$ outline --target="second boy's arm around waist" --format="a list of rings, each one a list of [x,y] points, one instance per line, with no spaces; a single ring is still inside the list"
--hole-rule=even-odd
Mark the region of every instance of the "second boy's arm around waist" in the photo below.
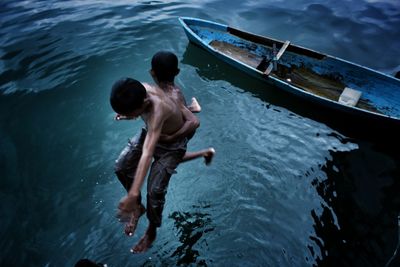
[[[196,130],[200,125],[200,122],[198,118],[185,106],[181,105],[181,111],[183,116],[184,122],[183,126],[180,129],[174,133],[170,135],[162,135],[160,139],[161,142],[173,142],[185,137],[192,135],[193,135]]]

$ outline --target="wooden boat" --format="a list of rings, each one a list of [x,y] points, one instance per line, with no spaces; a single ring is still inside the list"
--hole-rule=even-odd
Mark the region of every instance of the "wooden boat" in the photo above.
[[[195,18],[183,17],[179,19],[189,40],[193,43],[203,48],[218,58],[251,75],[298,96],[336,110],[347,112],[373,121],[386,122],[400,126],[400,80],[393,77],[339,58],[331,56],[292,44],[288,41],[281,41],[242,31],[222,24]]]

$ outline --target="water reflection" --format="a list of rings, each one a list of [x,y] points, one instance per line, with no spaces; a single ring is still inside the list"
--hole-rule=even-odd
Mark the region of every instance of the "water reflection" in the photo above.
[[[200,255],[198,250],[193,247],[197,244],[201,246],[203,244],[207,245],[207,241],[203,238],[202,240],[203,235],[214,230],[212,223],[211,215],[202,211],[188,212],[182,212],[176,211],[169,215],[169,217],[174,220],[174,225],[179,235],[179,240],[181,243],[171,255],[172,258],[177,258],[176,265],[186,265],[195,263],[199,266],[208,266],[209,259],[199,259]],[[201,208],[202,210],[210,208],[210,204],[205,206],[192,206],[194,210]]]
[[[290,3],[286,1],[237,1],[227,8],[227,1],[195,1],[188,4],[177,1],[140,1],[135,3],[124,1],[33,1],[23,2],[6,0],[1,3],[0,100],[0,170],[0,196],[2,251],[0,266],[72,266],[78,259],[85,257],[114,266],[166,266],[189,265],[230,266],[309,266],[313,263],[321,265],[358,265],[364,263],[383,265],[392,254],[397,242],[395,224],[399,202],[396,192],[399,188],[397,150],[363,143],[357,151],[345,152],[359,147],[347,145],[334,149],[341,142],[359,142],[349,127],[331,127],[354,139],[345,138],[331,129],[306,118],[330,125],[341,124],[342,120],[328,112],[310,108],[289,95],[252,78],[221,62],[199,48],[189,45],[176,16],[190,16],[212,19],[279,37],[292,35],[294,41],[375,67],[391,70],[397,60],[390,51],[398,46],[398,10],[385,8],[383,13],[365,6],[364,0],[341,2],[330,0],[319,5],[308,0]],[[190,173],[199,173],[199,186],[194,187],[191,179],[181,179],[171,191],[175,190],[176,206],[170,204],[169,218],[161,229],[158,240],[148,254],[132,256],[128,251],[133,241],[124,237],[113,213],[122,190],[112,173],[113,161],[136,126],[116,123],[108,103],[109,89],[116,76],[132,75],[150,81],[148,70],[150,56],[161,48],[184,53],[180,80],[194,67],[198,73],[183,83],[186,94],[200,97],[205,108],[201,115],[202,126],[192,143],[198,147],[207,144],[216,145],[221,156],[206,171],[194,164],[190,166]],[[323,177],[311,184],[313,177],[301,176],[304,171],[323,163],[329,149],[334,150],[324,169]],[[198,196],[211,200],[212,208],[208,205],[191,206],[187,203],[180,205],[186,196],[181,192],[189,192],[191,203]],[[224,93],[215,94],[213,85],[227,84],[216,80],[227,81],[236,87],[226,86]],[[303,28],[300,35],[293,34],[294,25]],[[343,42],[342,37],[355,42],[350,46]],[[182,165],[178,175],[189,171]],[[375,55],[365,58],[365,49]],[[387,49],[375,49],[383,42]],[[207,82],[199,86],[198,76]]]
[[[316,257],[316,261],[319,266],[384,266],[393,254],[398,242],[398,234],[397,217],[400,206],[400,197],[398,193],[400,189],[400,176],[399,159],[389,157],[390,153],[383,154],[381,148],[367,143],[359,143],[360,149],[349,152],[331,152],[332,159],[327,161],[322,170],[327,174],[327,179],[323,180],[314,179],[313,185],[325,203],[321,204],[323,209],[322,214],[318,216],[314,209],[311,213],[313,219],[316,236],[311,236],[310,240],[319,247],[321,257]],[[316,253],[310,246],[311,254]]]

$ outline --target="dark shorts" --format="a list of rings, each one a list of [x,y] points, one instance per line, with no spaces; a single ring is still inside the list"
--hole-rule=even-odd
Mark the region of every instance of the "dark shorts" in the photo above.
[[[153,157],[154,159],[151,165],[147,183],[147,217],[151,223],[158,227],[161,225],[162,215],[168,184],[171,176],[180,162],[185,154],[188,140],[186,139],[170,144],[157,144]],[[125,147],[116,161],[115,168],[115,172],[118,178],[126,190],[129,191],[134,179],[137,166],[141,157],[143,144],[146,136],[146,129],[142,129],[141,133],[135,138],[129,140],[128,145]]]

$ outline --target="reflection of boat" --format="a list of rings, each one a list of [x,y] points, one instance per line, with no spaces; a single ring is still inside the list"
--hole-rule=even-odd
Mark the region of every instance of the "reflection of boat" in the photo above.
[[[221,24],[199,19],[183,17],[179,19],[190,41],[206,50],[215,56],[247,73],[293,94],[331,108],[354,114],[365,118],[394,123],[400,126],[400,80],[390,76],[353,63],[292,44],[288,41],[284,42],[246,32]]]

